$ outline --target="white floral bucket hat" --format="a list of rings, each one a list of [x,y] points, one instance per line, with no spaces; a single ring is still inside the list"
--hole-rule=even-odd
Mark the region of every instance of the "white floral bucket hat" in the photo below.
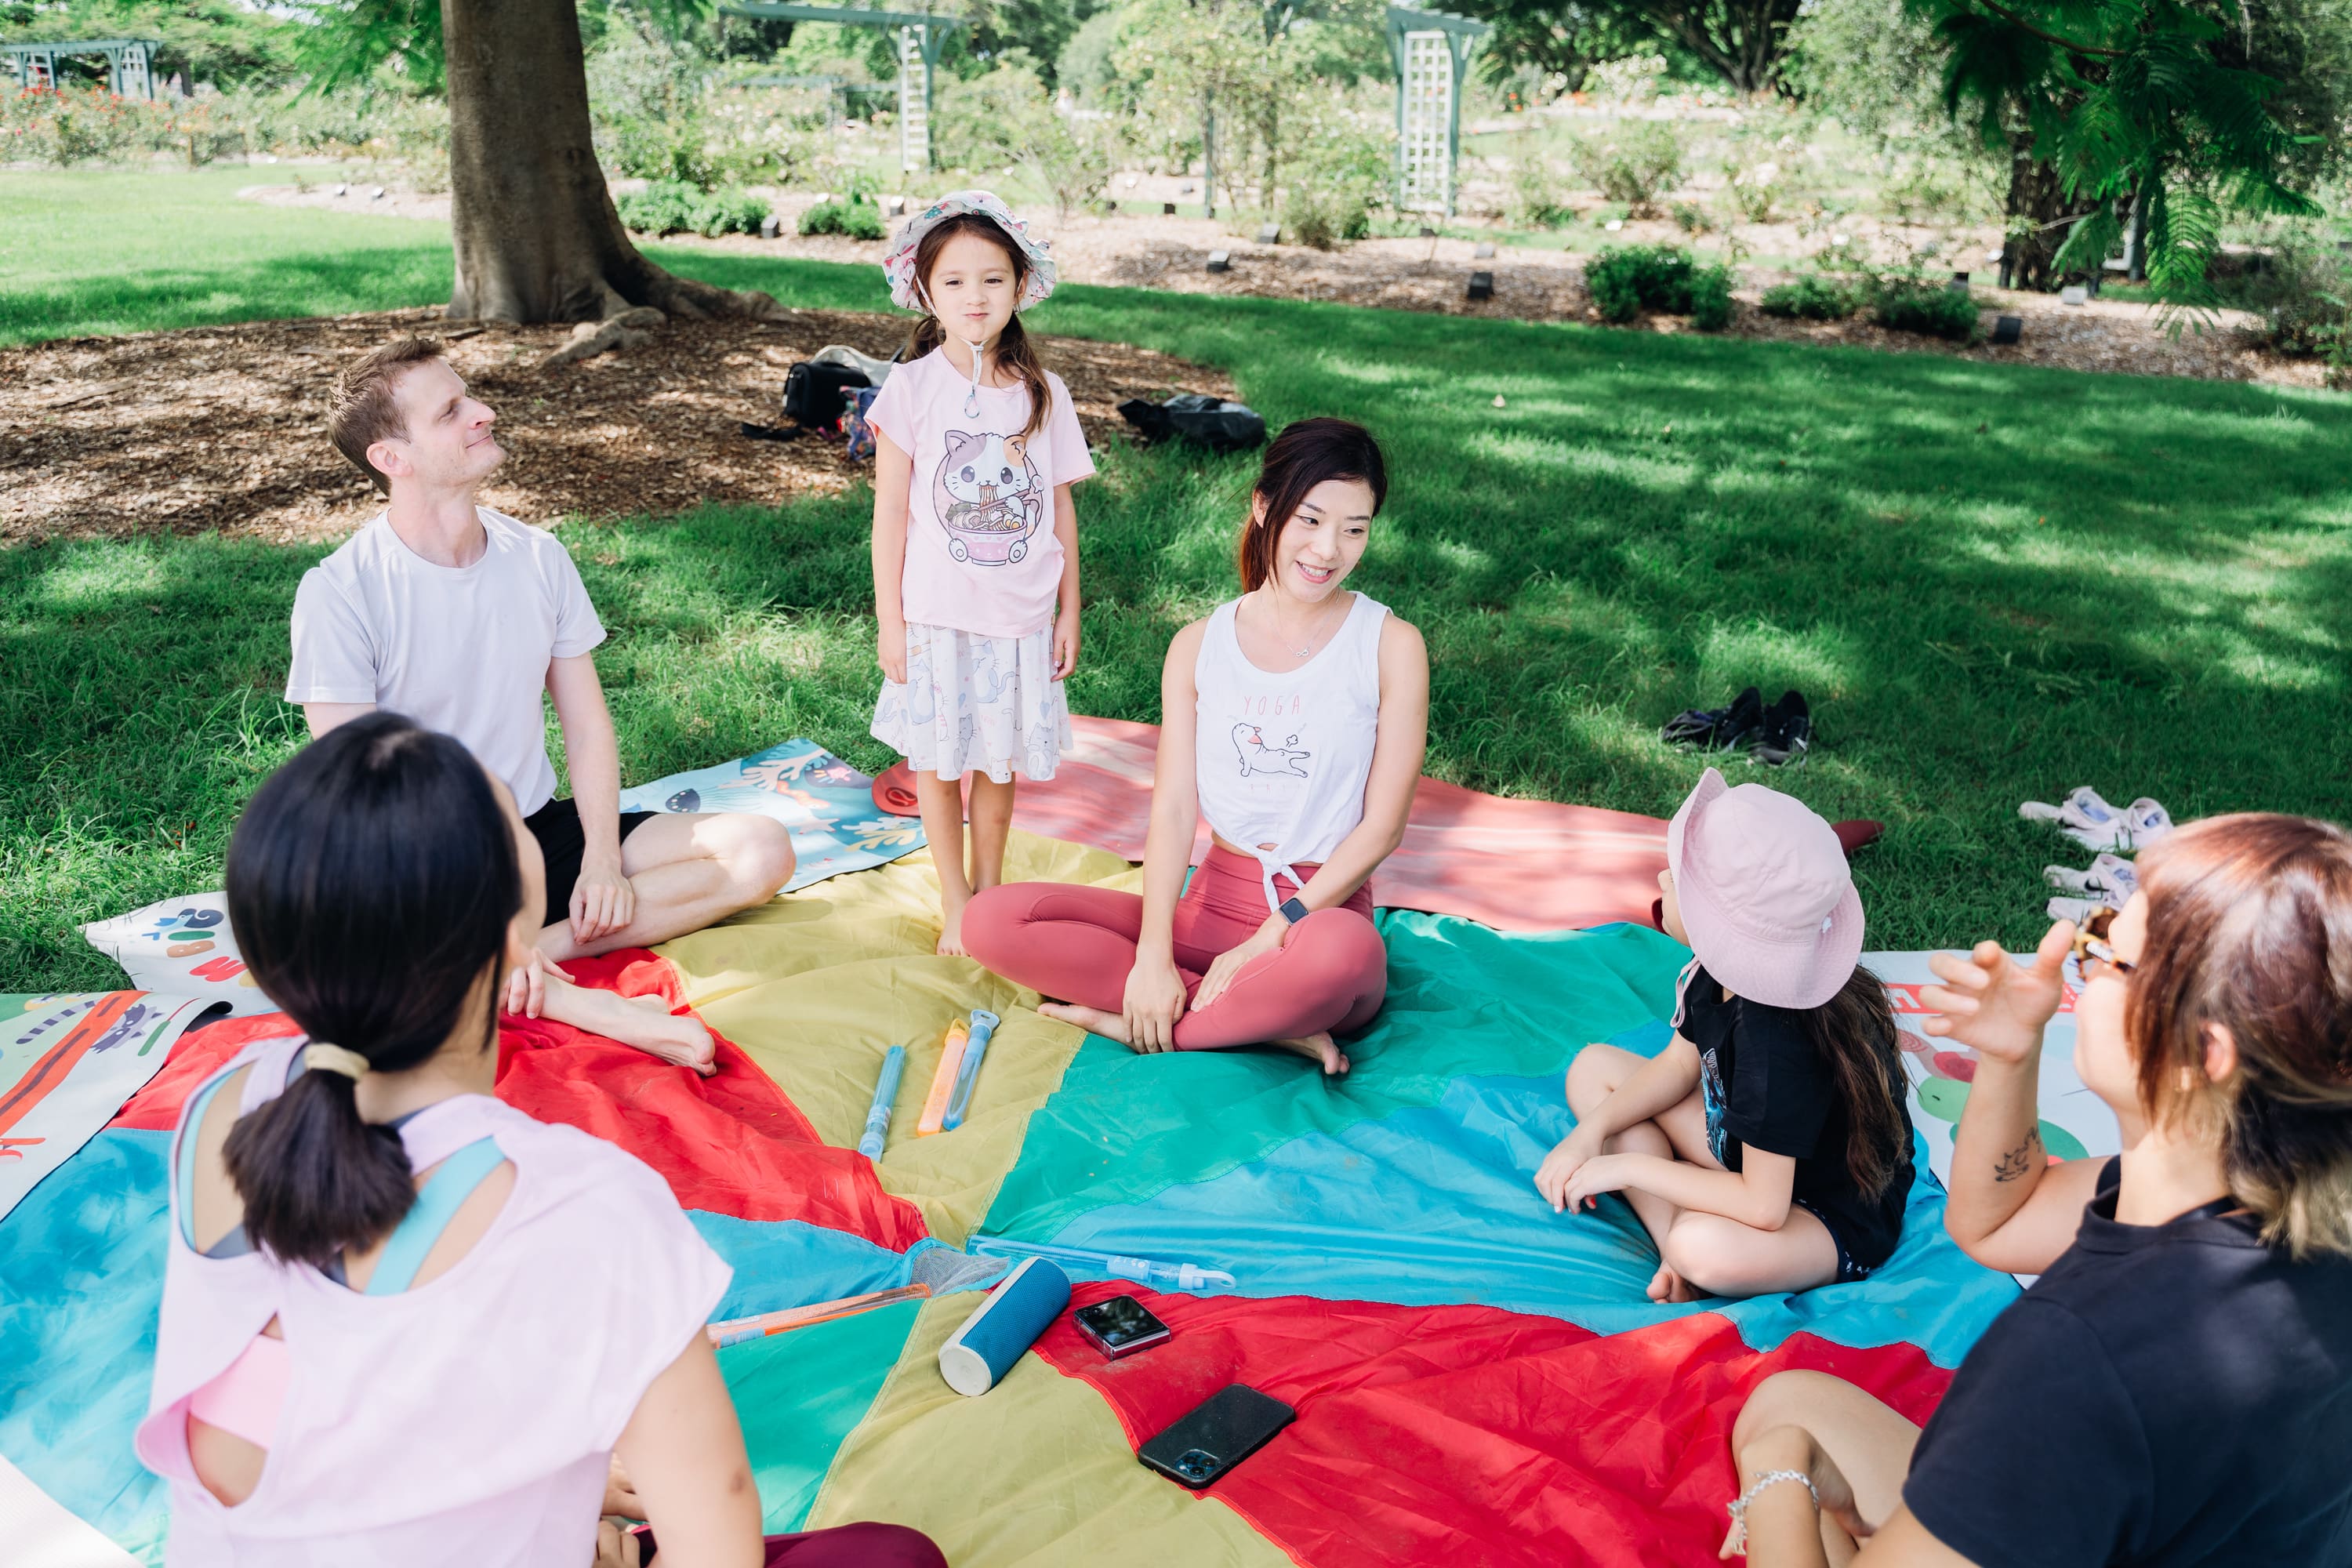
[[[976,215],[989,218],[1019,247],[1029,267],[1017,310],[1025,310],[1050,296],[1057,279],[1049,242],[1033,236],[1027,226],[994,194],[978,189],[953,192],[938,199],[902,226],[885,258],[884,267],[893,303],[909,310],[926,310],[916,271],[918,247],[925,235],[943,222],[959,216]]]

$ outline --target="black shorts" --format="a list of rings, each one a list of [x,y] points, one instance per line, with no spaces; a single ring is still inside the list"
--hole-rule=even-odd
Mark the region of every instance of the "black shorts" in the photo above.
[[[1826,1211],[1823,1206],[1801,1197],[1791,1197],[1792,1205],[1803,1208],[1822,1223],[1832,1240],[1837,1255],[1837,1271],[1832,1283],[1853,1283],[1868,1279],[1884,1264],[1886,1256],[1881,1256],[1877,1262],[1864,1263],[1861,1258],[1869,1254],[1857,1251],[1857,1238],[1852,1233],[1853,1227],[1841,1216]]]
[[[539,844],[545,863],[546,905],[543,923],[551,925],[569,919],[569,903],[583,865],[585,837],[575,801],[559,796],[523,820]],[[624,811],[618,816],[618,836],[621,842],[658,814]]]

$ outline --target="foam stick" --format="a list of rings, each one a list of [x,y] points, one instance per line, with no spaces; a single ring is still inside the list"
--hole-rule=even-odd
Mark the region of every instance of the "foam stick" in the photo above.
[[[958,1018],[948,1029],[940,1063],[918,1125],[918,1136],[936,1134],[943,1130],[943,1121],[971,1032],[967,1021]]]
[[[1069,1280],[1051,1261],[1038,1257],[1024,1260],[992,1291],[985,1301],[941,1347],[938,1359],[944,1380],[959,1394],[979,1397],[992,1388],[1044,1332],[1070,1300]]]
[[[942,1121],[942,1129],[950,1131],[957,1129],[965,1119],[978,1072],[992,1033],[1002,1021],[998,1016],[985,1009],[974,1009],[971,1015],[971,1037],[964,1053],[950,1103]]]
[[[902,1079],[906,1055],[903,1046],[892,1045],[887,1052],[858,1147],[859,1152],[870,1159],[878,1159],[882,1154],[897,1094]]]
[[[709,1323],[705,1331],[715,1347],[734,1344],[853,1315],[901,1301],[927,1299],[931,1293],[928,1284],[912,1285],[749,1317]]]

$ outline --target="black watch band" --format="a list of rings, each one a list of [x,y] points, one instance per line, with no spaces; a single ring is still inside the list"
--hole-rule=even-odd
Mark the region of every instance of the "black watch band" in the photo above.
[[[1279,911],[1290,924],[1295,925],[1306,919],[1310,911],[1299,898],[1295,896],[1279,905]]]

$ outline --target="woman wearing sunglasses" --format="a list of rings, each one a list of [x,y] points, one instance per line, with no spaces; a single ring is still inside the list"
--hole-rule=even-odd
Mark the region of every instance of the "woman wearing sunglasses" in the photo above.
[[[2103,1565],[2352,1564],[2352,838],[2332,825],[2287,816],[2218,817],[2180,829],[2138,859],[2143,889],[2113,919],[2053,928],[2029,965],[2015,964],[1994,944],[1937,959],[1928,1031],[1973,1047],[1980,1058],[1956,1135],[1946,1225],[1963,1247],[1988,1267],[2040,1277],[1973,1347],[1924,1431],[1853,1386],[1819,1373],[1784,1373],[1758,1386],[1732,1437],[1742,1489],[1724,1552],[1768,1568],[1852,1562],[1872,1568],[2099,1568]],[[2119,1116],[2124,1154],[2053,1163],[2036,1131],[2036,1086],[2043,1028],[2062,1002],[2069,952],[2083,960],[2075,1000],[2077,1073]]]

